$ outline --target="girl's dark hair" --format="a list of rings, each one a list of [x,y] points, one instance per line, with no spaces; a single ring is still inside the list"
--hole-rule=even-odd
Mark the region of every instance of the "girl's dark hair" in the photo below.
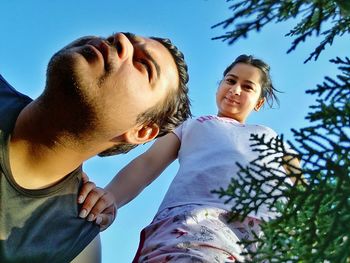
[[[260,84],[262,88],[262,93],[261,91],[260,97],[265,99],[269,106],[272,107],[274,102],[276,102],[278,106],[279,105],[279,101],[276,94],[279,91],[273,87],[270,74],[270,66],[263,61],[259,59],[258,59],[251,55],[246,55],[244,54],[237,57],[234,62],[233,62],[227,67],[223,73],[224,78],[226,75],[236,64],[241,63],[247,64],[255,67],[261,70],[261,79]]]

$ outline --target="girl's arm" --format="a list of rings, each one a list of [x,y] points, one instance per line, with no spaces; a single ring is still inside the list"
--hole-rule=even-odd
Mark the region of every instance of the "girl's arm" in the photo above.
[[[300,163],[299,159],[295,156],[289,155],[285,155],[283,158],[283,159],[286,164],[284,165],[283,166],[285,170],[288,175],[292,175],[290,178],[293,183],[300,183],[300,181],[304,181],[302,177]]]
[[[152,182],[162,173],[165,168],[177,158],[178,151],[180,146],[180,142],[177,136],[173,133],[169,133],[155,141],[154,143],[147,151],[136,158],[121,170],[106,187],[105,189],[113,194],[116,206],[119,207],[123,206],[134,198],[148,185]]]
[[[81,189],[78,202],[83,204],[81,210],[80,217],[86,218],[90,221],[96,220],[96,223],[100,224],[102,230],[109,226],[113,221],[115,217],[117,208],[123,206],[137,196],[143,189],[157,178],[169,164],[173,162],[177,157],[180,146],[180,140],[174,133],[170,133],[154,141],[156,142],[144,153],[137,157],[121,170],[104,189],[96,187],[94,183],[90,182],[84,184]]]

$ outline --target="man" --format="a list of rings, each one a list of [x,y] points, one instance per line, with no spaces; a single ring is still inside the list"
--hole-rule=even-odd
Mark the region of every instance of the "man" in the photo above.
[[[1,200],[0,213],[0,262],[70,262],[95,238],[99,231],[99,226],[78,217],[77,195],[82,179],[81,165],[84,161],[97,154],[103,156],[126,152],[137,145],[147,142],[170,131],[190,115],[186,84],[188,80],[187,69],[181,53],[167,40],[156,38],[145,38],[126,33],[118,33],[107,38],[89,37],[78,39],[55,54],[48,64],[46,86],[41,96],[33,101],[13,89],[4,79],[0,79],[0,171]],[[88,254],[88,259],[77,258],[82,262],[99,261]],[[115,211],[110,211],[112,218]]]

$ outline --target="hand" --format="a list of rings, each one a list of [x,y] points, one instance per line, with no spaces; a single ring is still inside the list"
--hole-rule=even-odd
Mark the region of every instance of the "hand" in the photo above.
[[[100,230],[102,231],[109,227],[113,222],[116,216],[117,208],[114,202],[114,198],[112,194],[102,188],[97,187],[93,182],[90,182],[86,174],[84,172],[82,179],[83,183],[78,199],[78,204],[83,204],[79,213],[79,217],[83,218],[87,218],[88,221],[94,221],[100,226]]]

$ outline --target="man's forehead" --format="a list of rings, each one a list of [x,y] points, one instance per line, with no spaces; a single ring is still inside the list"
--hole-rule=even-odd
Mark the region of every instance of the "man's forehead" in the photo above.
[[[133,46],[138,46],[144,53],[148,59],[152,60],[156,67],[159,74],[161,64],[163,64],[163,68],[167,68],[169,65],[169,60],[173,61],[174,63],[174,67],[177,69],[174,58],[173,57],[171,53],[166,46],[164,46],[160,41],[151,38],[135,35],[128,39],[135,45]],[[163,62],[166,61],[165,63]]]

